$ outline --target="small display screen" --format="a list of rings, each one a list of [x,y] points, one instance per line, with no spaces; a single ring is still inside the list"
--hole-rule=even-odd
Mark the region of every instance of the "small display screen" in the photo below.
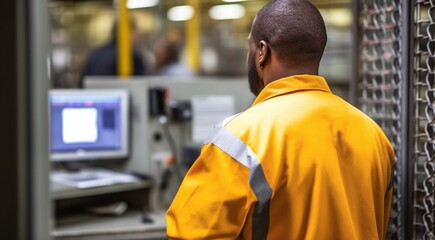
[[[123,131],[127,130],[123,128],[122,107],[122,97],[118,95],[102,95],[83,92],[77,95],[71,94],[53,94],[49,96],[51,154],[57,154],[68,153],[93,152],[98,155],[98,152],[105,151],[116,151],[125,148],[123,140]]]

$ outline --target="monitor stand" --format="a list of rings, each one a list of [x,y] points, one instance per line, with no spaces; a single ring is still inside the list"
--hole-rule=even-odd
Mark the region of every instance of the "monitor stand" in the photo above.
[[[83,161],[72,161],[68,162],[61,162],[60,164],[63,169],[68,172],[78,172],[83,169],[85,169],[91,167],[87,164],[83,163]]]

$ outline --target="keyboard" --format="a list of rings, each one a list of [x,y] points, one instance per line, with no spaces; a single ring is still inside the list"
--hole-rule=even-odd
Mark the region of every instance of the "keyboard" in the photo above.
[[[76,172],[56,171],[51,173],[50,177],[51,181],[64,185],[71,186],[81,189],[91,188],[95,187],[108,186],[116,184],[131,183],[139,181],[138,177],[130,174],[118,172],[106,169],[86,169]]]

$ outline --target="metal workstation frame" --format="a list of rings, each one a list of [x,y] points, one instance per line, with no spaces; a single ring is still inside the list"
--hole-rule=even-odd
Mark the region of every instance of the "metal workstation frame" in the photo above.
[[[358,0],[353,2],[354,17],[353,78],[350,85],[351,102],[369,115],[381,126],[392,143],[396,156],[396,167],[394,173],[394,196],[387,239],[434,239],[435,207],[435,87],[435,0],[412,0],[408,1],[400,0]]]

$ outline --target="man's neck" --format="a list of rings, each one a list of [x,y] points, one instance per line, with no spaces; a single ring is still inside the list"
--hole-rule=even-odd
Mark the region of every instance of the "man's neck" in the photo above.
[[[265,85],[276,80],[287,77],[297,75],[307,74],[312,75],[318,75],[318,68],[314,67],[300,67],[296,68],[286,68],[273,70],[273,69],[265,73],[264,77],[264,81]]]

